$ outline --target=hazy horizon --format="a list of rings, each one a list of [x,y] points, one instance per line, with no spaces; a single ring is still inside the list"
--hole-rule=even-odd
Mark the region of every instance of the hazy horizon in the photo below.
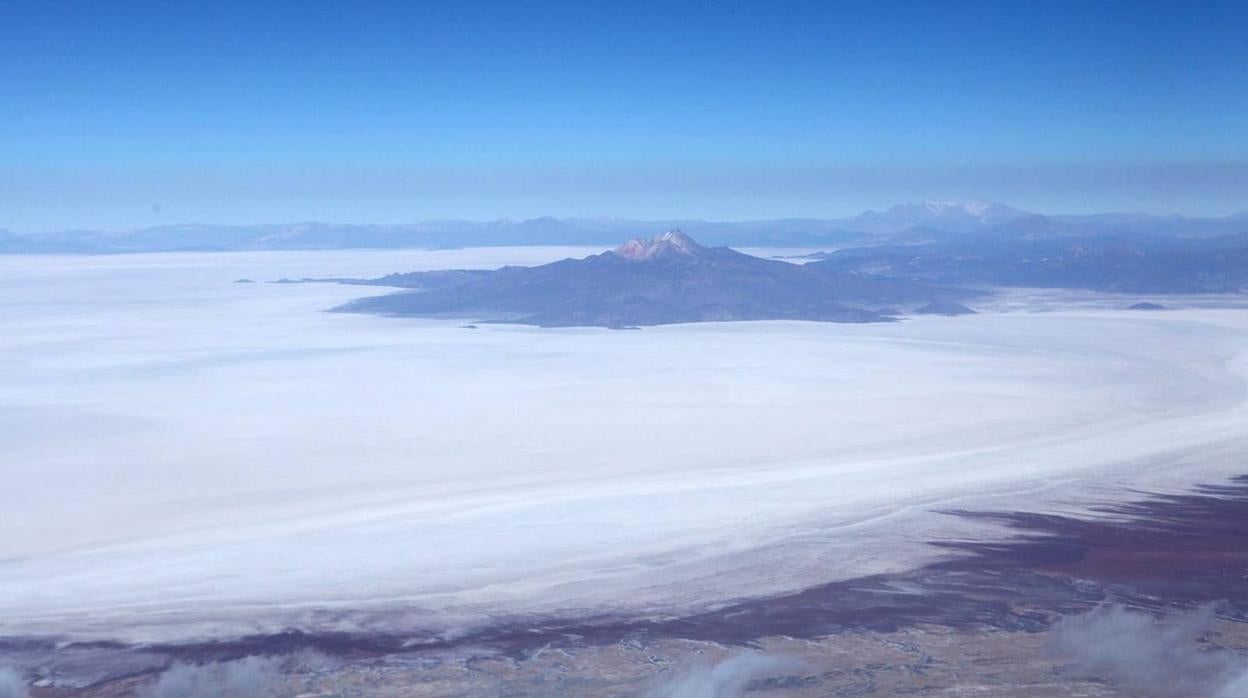
[[[416,220],[607,216],[730,220],[844,216],[902,201],[986,198],[1037,211],[1228,214],[1248,209],[1248,141],[1240,121],[1248,95],[1238,67],[1248,63],[1243,5],[1169,3],[886,5],[796,3],[779,12],[760,4],[637,5],[609,8],[555,2],[529,6],[374,3],[367,12],[345,13],[326,2],[242,6],[230,2],[175,8],[154,1],[95,6],[15,3],[0,8],[0,40],[25,68],[0,75],[7,120],[0,142],[0,227],[26,232],[80,228],[126,229],[187,221],[227,224],[300,220],[399,222]]]
[[[874,208],[862,208],[849,213],[833,215],[779,215],[762,218],[731,218],[723,217],[669,216],[648,217],[642,216],[598,214],[564,216],[545,213],[531,216],[465,217],[434,217],[388,220],[363,219],[359,220],[303,218],[225,221],[211,220],[176,220],[126,227],[110,227],[89,225],[35,230],[21,230],[0,225],[0,229],[24,235],[36,235],[58,232],[94,230],[104,232],[126,232],[140,229],[185,226],[251,227],[301,225],[358,226],[397,226],[444,222],[482,223],[524,222],[548,219],[564,221],[631,221],[662,224],[667,223],[696,222],[737,224],[789,220],[840,220],[873,213],[883,213],[894,207],[930,204],[988,204],[1015,209],[1023,214],[1045,216],[1141,216],[1221,219],[1248,215],[1248,207],[1219,213],[1197,214],[1172,211],[1110,210],[1069,211],[1043,211],[982,198],[955,199],[926,199],[894,203]]]

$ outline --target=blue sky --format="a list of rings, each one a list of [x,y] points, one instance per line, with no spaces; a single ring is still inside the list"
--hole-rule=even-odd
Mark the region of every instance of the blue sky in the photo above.
[[[1248,209],[1248,6],[1241,2],[775,2],[481,3],[459,2],[9,2],[0,3],[0,227],[29,230],[75,227],[128,227],[188,221],[237,223],[306,220],[393,222],[442,217],[477,218],[583,215],[733,219],[851,214],[905,200],[983,197],[1034,210],[1073,212],[1116,210],[1221,214]]]

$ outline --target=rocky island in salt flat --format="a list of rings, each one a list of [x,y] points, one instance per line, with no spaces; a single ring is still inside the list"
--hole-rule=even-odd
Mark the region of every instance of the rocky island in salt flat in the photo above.
[[[607,252],[580,259],[567,259],[535,267],[506,267],[490,272],[420,272],[390,275],[367,283],[408,287],[417,289],[384,296],[354,300],[336,309],[343,311],[408,316],[447,316],[545,326],[584,326],[623,327],[713,321],[766,320],[798,320],[832,322],[885,322],[894,320],[895,308],[945,307],[957,300],[977,295],[975,291],[923,282],[759,258],[725,247],[705,247],[675,229],[650,240],[635,239]]]

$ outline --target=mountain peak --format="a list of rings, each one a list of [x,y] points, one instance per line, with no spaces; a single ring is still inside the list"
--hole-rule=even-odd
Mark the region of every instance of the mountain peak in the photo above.
[[[613,253],[633,261],[641,261],[670,256],[693,257],[705,249],[690,237],[676,228],[661,235],[648,240],[634,239],[616,248]]]

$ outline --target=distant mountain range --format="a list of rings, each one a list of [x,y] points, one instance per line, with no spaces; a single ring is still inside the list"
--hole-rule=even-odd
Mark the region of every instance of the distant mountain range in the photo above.
[[[943,284],[1084,289],[1111,292],[1160,294],[1237,293],[1248,290],[1248,233],[1218,237],[1188,238],[1145,236],[1116,236],[1086,233],[1084,224],[1051,222],[1041,229],[1022,219],[989,233],[970,234],[954,239],[917,245],[863,246],[810,256],[818,261],[807,264],[837,272],[850,271]]]
[[[190,224],[152,227],[129,231],[74,230],[22,235],[0,229],[0,253],[106,253],[195,251],[437,248],[483,246],[545,245],[609,245],[621,239],[646,236],[657,230],[680,229],[708,244],[734,246],[811,247],[948,241],[958,236],[1029,227],[1052,235],[1059,228],[1069,234],[1126,237],[1208,237],[1248,233],[1248,214],[1217,218],[1117,214],[1041,216],[991,202],[922,202],[836,219],[797,218],[738,222],[691,220],[646,221],[614,218],[543,218],[484,222],[444,220],[388,225],[352,225],[312,222],[292,224],[227,226]]]
[[[802,265],[750,256],[725,247],[705,248],[683,232],[671,231],[657,238],[632,240],[614,250],[582,259],[569,259],[534,267],[506,267],[492,271],[451,271],[396,274],[381,279],[344,281],[421,289],[353,301],[336,310],[406,316],[460,317],[478,321],[501,321],[544,326],[601,326],[614,328],[707,321],[788,319],[839,322],[877,322],[893,320],[899,313],[912,310],[950,314],[970,311],[954,301],[975,296],[976,292],[944,285],[837,270],[825,263]]]

